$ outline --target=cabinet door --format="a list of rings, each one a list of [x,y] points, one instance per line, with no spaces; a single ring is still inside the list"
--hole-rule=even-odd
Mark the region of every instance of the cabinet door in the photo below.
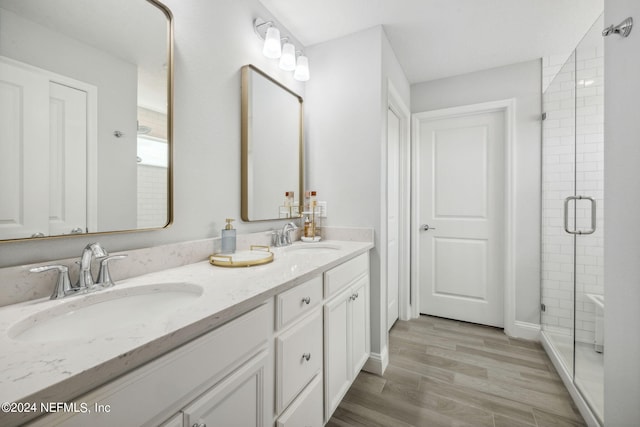
[[[267,367],[268,355],[267,351],[263,351],[253,358],[224,380],[204,394],[189,406],[183,410],[185,417],[185,425],[190,426],[195,425],[213,427],[221,426],[230,427],[238,427],[265,426],[265,412],[266,404],[265,375]]]
[[[316,312],[288,330],[276,339],[276,412],[279,413],[290,404],[298,394],[313,378],[316,374],[322,370],[322,314],[319,308]]]
[[[347,330],[349,322],[351,289],[347,289],[324,305],[324,314],[325,330],[324,334],[325,344],[324,352],[325,356],[325,420],[328,420],[350,386],[351,380],[350,347]]]
[[[370,347],[369,316],[369,300],[368,296],[369,280],[368,275],[358,280],[351,288],[352,294],[349,301],[349,305],[351,313],[350,319],[351,323],[349,330],[350,334],[348,339],[351,344],[351,382],[355,379],[369,357]]]

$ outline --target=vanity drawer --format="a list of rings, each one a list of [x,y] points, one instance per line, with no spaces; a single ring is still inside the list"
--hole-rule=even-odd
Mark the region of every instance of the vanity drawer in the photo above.
[[[368,252],[356,257],[330,270],[325,273],[324,294],[326,298],[334,294],[360,276],[369,272],[369,256]]]
[[[318,307],[314,313],[304,319],[298,324],[286,331],[276,338],[276,413],[280,413],[283,409],[287,407],[321,369],[323,364],[323,334],[322,311]]]
[[[294,320],[302,315],[311,311],[322,302],[322,277],[319,276],[276,296],[276,329],[280,330]]]
[[[312,381],[279,418],[276,423],[276,427],[323,427],[323,398],[322,375],[318,374]]]

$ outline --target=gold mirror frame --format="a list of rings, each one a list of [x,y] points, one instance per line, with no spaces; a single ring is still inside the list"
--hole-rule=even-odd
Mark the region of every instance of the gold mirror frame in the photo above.
[[[167,49],[167,64],[166,68],[167,76],[167,151],[168,160],[167,173],[167,221],[164,226],[145,228],[101,231],[73,234],[65,234],[37,237],[12,238],[8,239],[0,240],[0,244],[5,243],[29,241],[37,241],[54,239],[95,235],[100,235],[119,234],[140,231],[145,231],[160,230],[168,227],[172,225],[174,219],[173,202],[174,198],[173,191],[173,106],[174,85],[173,83],[174,63],[174,32],[173,15],[170,9],[158,0],[143,0],[163,13],[167,19],[167,37],[166,41]]]
[[[241,72],[242,81],[241,98],[241,202],[241,217],[243,221],[252,222],[297,218],[302,216],[302,210],[304,198],[304,121],[303,98],[253,65],[249,64],[242,67]],[[299,205],[299,213],[297,217],[281,218],[277,217],[273,218],[250,218],[249,215],[251,201],[249,200],[250,186],[249,172],[250,164],[250,155],[251,133],[249,128],[251,114],[250,109],[251,105],[250,101],[250,72],[258,74],[297,99],[300,104],[298,126],[298,181],[297,196],[295,199]]]

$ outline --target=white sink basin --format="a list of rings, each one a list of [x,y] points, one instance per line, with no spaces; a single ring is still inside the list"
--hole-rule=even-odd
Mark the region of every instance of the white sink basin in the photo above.
[[[338,245],[327,243],[304,243],[300,244],[296,244],[291,246],[286,247],[286,252],[294,252],[307,253],[311,254],[312,252],[316,254],[319,253],[330,253],[340,249],[340,246]]]
[[[200,286],[187,283],[163,283],[165,284],[147,285],[120,289],[116,288],[64,299],[64,303],[38,312],[12,326],[8,332],[9,338],[19,341],[44,342],[90,339],[118,330],[125,329],[150,323],[156,324],[177,309],[196,301],[202,294],[203,290]]]

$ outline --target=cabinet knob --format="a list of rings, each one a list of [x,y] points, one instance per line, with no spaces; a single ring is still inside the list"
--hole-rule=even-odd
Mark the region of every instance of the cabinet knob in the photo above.
[[[302,302],[306,304],[307,305],[309,305],[311,301],[311,298],[309,297],[304,297],[303,299],[302,297]]]
[[[302,359],[306,361],[309,361],[311,357],[311,354],[309,353],[305,353],[302,355]]]

